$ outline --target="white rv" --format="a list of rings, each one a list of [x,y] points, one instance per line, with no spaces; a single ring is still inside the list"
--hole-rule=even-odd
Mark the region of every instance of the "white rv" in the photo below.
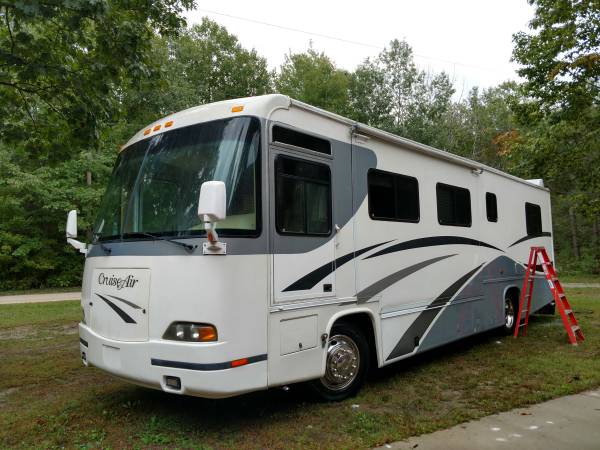
[[[370,366],[384,366],[461,338],[495,328],[512,330],[530,245],[545,246],[552,257],[550,194],[540,181],[526,181],[475,162],[370,127],[278,94],[220,102],[193,108],[168,116],[139,131],[121,151],[98,214],[91,245],[77,242],[76,213],[71,212],[66,231],[69,242],[86,254],[82,300],[83,318],[79,326],[82,361],[136,384],[173,393],[218,398],[307,380],[325,399],[338,400],[357,392]],[[537,311],[553,300],[546,283],[535,283],[533,305]]]

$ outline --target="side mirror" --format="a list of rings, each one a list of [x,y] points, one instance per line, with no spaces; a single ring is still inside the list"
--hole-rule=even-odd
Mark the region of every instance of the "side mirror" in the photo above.
[[[68,214],[66,228],[66,232],[67,242],[76,249],[85,255],[87,252],[87,248],[86,244],[79,241],[75,239],[77,236],[77,210],[71,210]]]
[[[224,182],[220,181],[208,181],[201,185],[198,208],[198,217],[204,222],[208,222],[213,223],[226,218],[226,187]]]
[[[203,246],[205,252],[216,253],[218,248],[218,254],[225,254],[222,250],[225,246],[220,246],[218,240],[218,236],[215,229],[217,221],[226,219],[226,187],[224,182],[220,181],[209,181],[203,183],[200,190],[198,209],[198,215],[201,221],[203,221],[209,243],[209,247]]]
[[[76,238],[77,236],[77,211],[75,210],[71,210],[68,214],[66,228],[66,237],[69,238]]]

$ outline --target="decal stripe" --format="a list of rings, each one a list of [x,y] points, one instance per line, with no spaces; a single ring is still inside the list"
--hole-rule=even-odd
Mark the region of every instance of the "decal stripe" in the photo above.
[[[136,324],[135,320],[132,318],[115,304],[103,296],[99,294],[95,294],[102,299],[110,307],[125,321],[123,322],[129,323]]]
[[[518,244],[525,241],[536,238],[543,237],[550,237],[552,233],[548,232],[542,232],[541,234],[531,235],[524,236],[524,237],[518,240],[512,244],[507,248],[509,248]]]
[[[321,266],[285,288],[282,292],[313,289],[312,288],[320,281],[335,270],[355,258],[375,248],[386,244],[393,241],[387,241],[382,243],[376,244],[351,253],[347,254],[336,259]]]
[[[411,249],[443,245],[465,245],[482,246],[504,252],[500,249],[487,243],[472,239],[458,236],[432,236],[434,237],[421,238],[408,241],[393,245],[377,252],[363,259],[368,259],[387,254]]]
[[[119,297],[112,295],[106,294],[107,296],[124,303],[135,309],[141,309],[141,307],[129,301]]]
[[[456,254],[452,254],[426,260],[400,270],[380,280],[364,289],[357,294],[358,302],[359,304],[367,301],[382,291],[419,270],[444,259],[456,256]]]
[[[202,371],[223,370],[232,368],[232,361],[217,363],[195,363],[179,361],[173,361],[151,358],[151,364],[155,366],[194,370]],[[249,364],[267,360],[267,354],[262,354],[246,358]]]
[[[441,306],[445,305],[460,289],[484,264],[481,264],[461,277],[440,294],[416,319],[409,327],[400,339],[392,351],[386,359],[387,360],[393,359],[413,352],[416,346],[414,338],[417,336],[421,339],[435,318],[442,310]]]

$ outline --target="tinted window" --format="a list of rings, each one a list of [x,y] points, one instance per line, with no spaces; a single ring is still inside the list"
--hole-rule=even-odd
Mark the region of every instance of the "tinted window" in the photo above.
[[[487,220],[491,222],[497,222],[498,218],[497,207],[497,199],[495,194],[487,192],[486,195],[486,204]]]
[[[525,203],[525,209],[526,221],[527,235],[533,236],[534,235],[541,235],[542,231],[541,209],[539,205],[529,203]]]
[[[377,170],[369,170],[368,177],[369,214],[372,219],[379,220],[387,220],[413,222],[419,222],[419,199],[418,182],[416,178]]]
[[[438,183],[436,187],[437,199],[438,220],[440,224],[445,225],[471,227],[471,213],[470,194],[468,190],[464,188]]]
[[[315,151],[320,153],[331,154],[331,146],[329,141],[290,129],[275,125],[273,128],[273,141],[304,148]]]
[[[279,156],[276,161],[276,224],[278,232],[282,234],[328,235],[331,229],[330,170],[326,165],[303,161],[283,156]]]

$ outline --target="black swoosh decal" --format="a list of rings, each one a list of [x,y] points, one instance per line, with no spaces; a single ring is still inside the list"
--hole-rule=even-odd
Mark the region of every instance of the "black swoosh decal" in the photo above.
[[[458,236],[432,236],[434,237],[420,238],[396,244],[379,251],[363,259],[368,259],[387,254],[411,249],[443,245],[457,245],[455,244],[481,246],[491,248],[502,252],[504,251],[492,245],[476,240]]]
[[[347,254],[325,264],[314,270],[290,285],[281,292],[285,292],[311,289],[320,281],[335,270],[353,259],[375,248],[386,244],[393,241],[392,240],[373,245],[351,253]]]
[[[540,237],[550,237],[552,233],[548,232],[542,232],[541,234],[531,235],[524,236],[524,237],[516,241],[507,248],[509,248],[522,242],[532,239]]]
[[[441,306],[445,305],[459,290],[483,265],[483,263],[461,277],[440,294],[425,310],[421,312],[417,318],[409,327],[400,339],[392,351],[386,359],[387,360],[393,359],[413,352],[416,346],[414,340],[415,336],[422,338],[430,325],[442,309]]]
[[[135,309],[141,309],[141,307],[129,301],[119,297],[112,295],[106,294],[107,296],[124,303]]]
[[[426,260],[407,267],[388,276],[367,287],[357,294],[358,302],[359,304],[367,301],[385,289],[423,268],[424,268],[439,261],[457,255],[455,254],[451,254]]]
[[[126,323],[131,323],[136,324],[135,320],[132,318],[115,304],[103,296],[99,294],[95,293],[99,297],[111,307]]]

